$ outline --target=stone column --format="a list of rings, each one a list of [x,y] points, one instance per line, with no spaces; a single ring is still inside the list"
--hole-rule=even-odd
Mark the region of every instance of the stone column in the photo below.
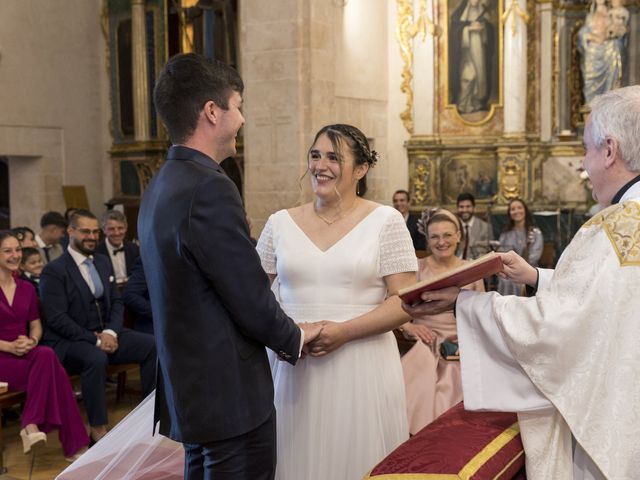
[[[526,126],[527,74],[527,24],[522,15],[526,15],[526,0],[511,0],[505,4],[505,13],[507,17],[503,27],[504,47],[504,64],[503,79],[504,89],[503,93],[504,103],[504,135],[511,137],[519,137],[524,135]]]
[[[540,110],[541,140],[546,141],[550,140],[552,135],[552,127],[553,123],[552,112],[553,67],[553,38],[552,25],[553,19],[552,15],[553,7],[551,2],[548,1],[539,5],[540,18],[541,24],[541,43],[540,50],[541,54],[540,83]]]
[[[148,67],[146,49],[146,19],[145,0],[131,0],[132,27],[132,67],[133,89],[134,131],[134,136],[136,141],[146,141],[150,139],[149,91],[148,80]]]

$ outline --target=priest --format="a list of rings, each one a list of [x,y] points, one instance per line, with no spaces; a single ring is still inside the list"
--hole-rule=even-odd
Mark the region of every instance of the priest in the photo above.
[[[460,346],[464,399],[467,410],[517,411],[526,455],[527,476],[531,479],[565,479],[638,478],[640,474],[640,436],[636,433],[640,420],[640,293],[640,141],[640,85],[607,92],[593,100],[584,135],[585,156],[582,164],[592,180],[594,198],[606,208],[582,226],[560,259],[555,270],[535,269],[513,252],[501,254],[505,265],[504,276],[537,288],[535,298],[501,296],[495,292],[481,293],[452,288],[423,294],[421,304],[403,307],[413,317],[455,308]]]

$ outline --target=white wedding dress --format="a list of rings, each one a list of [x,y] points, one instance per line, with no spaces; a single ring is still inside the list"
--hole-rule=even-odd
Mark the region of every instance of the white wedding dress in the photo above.
[[[295,367],[271,355],[277,417],[277,480],[359,480],[377,463],[408,437],[403,376],[398,350],[393,334],[391,332],[348,343],[324,357],[300,359]],[[417,270],[417,262],[408,230],[401,215],[391,207],[378,207],[325,253],[320,251],[283,210],[272,215],[260,238],[258,248],[265,271],[278,274],[274,287],[284,310],[297,322],[323,320],[344,321],[372,310],[383,302],[387,293],[383,277],[390,274]],[[155,397],[153,393],[90,450],[58,476],[56,480],[153,480],[182,479],[184,455],[182,445],[158,434],[151,437]]]
[[[271,355],[277,417],[277,480],[358,480],[409,436],[406,412],[403,376],[398,349],[393,333],[386,333],[351,342],[323,357],[306,357],[293,366]],[[417,263],[410,236],[401,214],[392,208],[383,206],[377,208],[330,248],[323,252],[308,238],[285,210],[272,215],[264,229],[257,247],[266,273],[277,274],[274,289],[282,307],[297,323],[327,320],[342,322],[371,311],[385,300],[387,291],[383,276],[417,270]]]

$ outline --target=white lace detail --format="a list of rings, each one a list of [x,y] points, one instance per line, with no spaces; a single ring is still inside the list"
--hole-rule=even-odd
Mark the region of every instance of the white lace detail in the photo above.
[[[399,212],[393,211],[388,217],[380,233],[380,250],[379,267],[381,276],[405,272],[416,272],[418,269],[418,264],[411,237],[403,217]]]
[[[267,274],[276,274],[276,257],[273,242],[273,231],[272,227],[273,215],[271,215],[266,223],[257,243],[256,250],[260,257],[262,266]]]

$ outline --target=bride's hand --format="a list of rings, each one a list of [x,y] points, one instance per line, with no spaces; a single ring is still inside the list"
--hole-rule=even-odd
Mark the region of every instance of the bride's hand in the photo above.
[[[330,321],[322,321],[323,328],[316,340],[312,342],[309,346],[310,355],[316,357],[323,356],[335,350],[348,341],[348,337],[344,323],[338,323]]]
[[[424,325],[418,324],[409,323],[404,325],[402,330],[403,336],[409,340],[420,340],[427,344],[431,344],[434,340],[435,336],[434,332]]]

